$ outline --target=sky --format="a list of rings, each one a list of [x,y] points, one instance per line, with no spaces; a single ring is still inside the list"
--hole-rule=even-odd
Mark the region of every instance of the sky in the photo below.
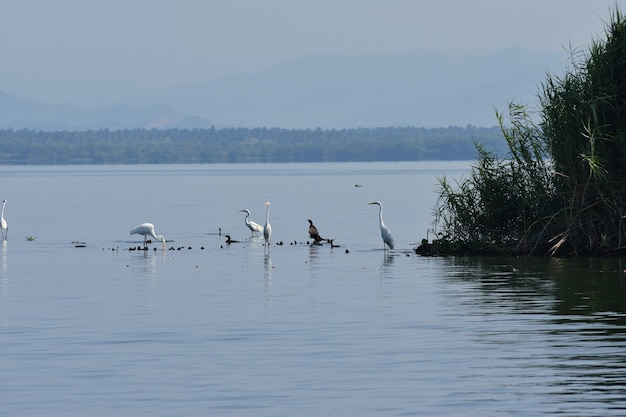
[[[98,93],[104,101],[156,87],[181,84],[201,84],[228,74],[259,71],[293,58],[319,53],[333,53],[349,55],[382,54],[428,49],[456,55],[484,55],[513,47],[539,51],[562,51],[588,45],[592,39],[600,37],[616,6],[626,13],[626,0],[264,0],[19,0],[0,0],[0,91],[16,94],[35,100],[76,104]]]

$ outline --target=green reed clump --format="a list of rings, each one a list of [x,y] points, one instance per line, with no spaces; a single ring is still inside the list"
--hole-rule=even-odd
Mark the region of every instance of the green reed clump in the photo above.
[[[439,178],[439,197],[434,211],[439,232],[436,246],[445,246],[447,250],[475,253],[527,253],[533,251],[541,241],[544,224],[541,220],[546,217],[554,205],[550,195],[553,189],[550,174],[551,170],[546,158],[546,149],[539,130],[533,123],[525,107],[511,104],[509,108],[512,123],[510,127],[505,128],[502,116],[498,113],[498,119],[509,148],[508,154],[503,159],[477,143],[478,159],[472,167],[469,177],[458,180],[455,189],[446,177]]]
[[[626,249],[626,119],[626,22],[620,12],[616,10],[606,30],[606,40],[592,42],[588,53],[572,53],[571,68],[562,76],[549,74],[540,89],[539,123],[535,124],[524,106],[513,104],[509,106],[510,127],[505,126],[502,115],[497,116],[510,152],[500,159],[477,144],[478,157],[469,177],[459,180],[454,188],[444,176],[439,183],[439,198],[434,211],[439,239],[435,242],[449,249],[473,252],[571,254],[605,254]]]

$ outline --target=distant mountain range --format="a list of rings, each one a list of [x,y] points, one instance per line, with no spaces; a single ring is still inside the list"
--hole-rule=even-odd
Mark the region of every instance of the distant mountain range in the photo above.
[[[487,127],[496,125],[495,110],[506,111],[509,100],[536,106],[536,94],[547,73],[560,73],[566,65],[566,54],[534,52],[517,49],[509,49],[487,56],[453,56],[427,50],[387,55],[350,56],[319,54],[291,60],[259,72],[225,76],[200,85],[179,85],[152,92],[135,100],[96,110],[55,103],[38,103],[0,92],[0,129],[71,130],[147,128],[168,128],[245,127],[277,127],[291,129],[311,128],[336,129],[363,127],[391,126],[440,127],[469,125]]]

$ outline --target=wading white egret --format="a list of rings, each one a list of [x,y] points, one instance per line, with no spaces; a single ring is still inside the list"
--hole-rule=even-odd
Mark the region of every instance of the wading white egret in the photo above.
[[[4,213],[7,200],[5,199],[1,202],[3,203],[2,210],[0,217],[0,231],[2,236],[2,240],[6,240],[8,235],[8,226],[6,221],[4,217]]]
[[[381,234],[383,241],[390,249],[394,249],[394,243],[393,238],[389,229],[384,223],[383,218],[382,211],[383,213],[383,207],[381,201],[376,201],[368,203],[370,205],[379,205],[379,222],[380,226]]]
[[[246,216],[244,221],[246,226],[251,230],[252,234],[253,236],[254,234],[255,233],[259,233],[263,232],[263,226],[262,226],[257,223],[253,221],[249,220],[250,212],[248,209],[241,209],[243,210],[239,210],[239,212],[245,212]]]
[[[165,251],[166,239],[161,235],[157,235],[155,232],[155,228],[153,224],[149,223],[144,223],[132,229],[130,232],[131,235],[135,234],[144,235],[144,247],[146,247],[147,237],[150,236],[157,240],[161,240],[162,244],[163,251]]]
[[[265,224],[263,230],[263,234],[266,244],[269,246],[270,239],[272,230],[271,231],[271,226],[269,220],[269,218],[270,202],[265,202],[264,204],[266,207],[266,217]]]
[[[317,228],[313,224],[312,220],[308,219],[307,221],[308,221],[310,225],[308,230],[310,238],[311,237],[317,243],[327,239],[324,239],[320,236]]]

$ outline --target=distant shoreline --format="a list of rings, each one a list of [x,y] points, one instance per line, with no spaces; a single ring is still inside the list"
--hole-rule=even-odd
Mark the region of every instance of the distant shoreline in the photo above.
[[[506,152],[506,142],[499,127],[486,128],[468,126],[440,128],[391,127],[332,130],[313,129],[299,130],[272,128],[174,129],[167,130],[145,129],[69,131],[48,132],[24,129],[18,130],[6,129],[0,131],[0,165],[170,164],[333,162],[367,162],[471,160],[476,158],[475,142],[479,143],[499,154]]]

